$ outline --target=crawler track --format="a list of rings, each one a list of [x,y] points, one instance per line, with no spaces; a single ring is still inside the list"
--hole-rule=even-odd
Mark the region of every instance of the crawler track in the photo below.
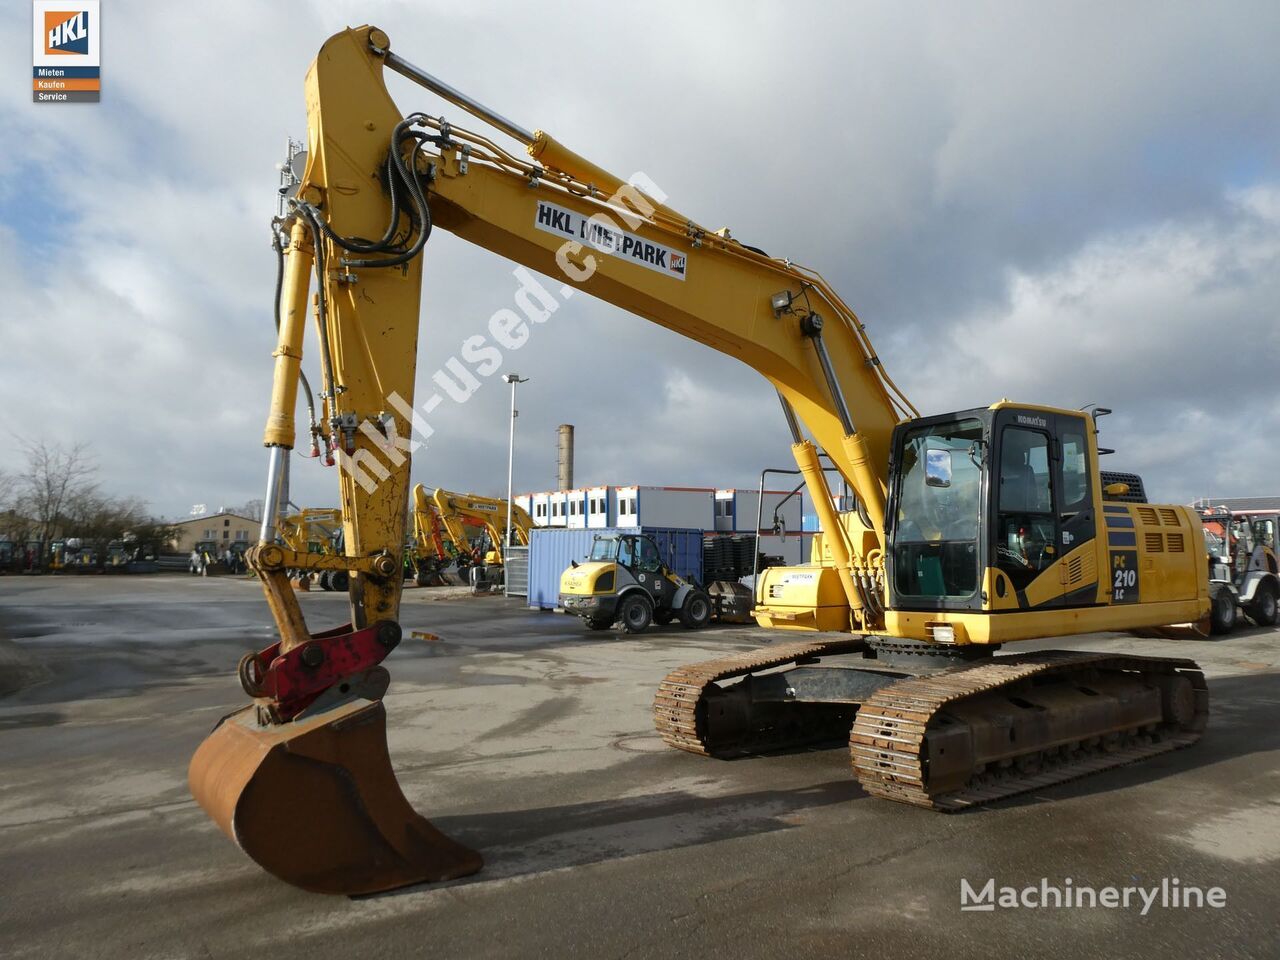
[[[850,653],[863,647],[863,639],[852,638],[774,644],[732,656],[685,665],[667,675],[660,685],[654,700],[654,717],[656,729],[670,746],[696,754],[719,757],[787,746],[833,736],[843,738],[843,729],[832,729],[830,714],[813,714],[807,729],[798,734],[793,727],[785,733],[768,728],[752,730],[749,735],[717,740],[711,732],[707,714],[716,695],[718,682],[789,664],[817,659],[825,655]],[[799,716],[794,709],[797,705],[787,705],[792,716]]]
[[[900,681],[876,692],[860,708],[850,734],[851,761],[861,784],[872,795],[937,810],[952,811],[1044,787],[1190,745],[1200,738],[1207,722],[1208,694],[1203,675],[1192,660],[1053,651],[1002,657],[986,663]],[[931,738],[963,721],[947,711],[962,704],[981,725],[1018,711],[1010,697],[1036,683],[1062,681],[1087,685],[1101,677],[1136,690],[1173,683],[1179,692],[1170,717],[1167,706],[1163,722],[1107,732],[1073,741],[1053,740],[1028,743],[1022,752],[1002,758],[998,763],[979,764],[957,788],[953,770],[945,790],[930,785]]]

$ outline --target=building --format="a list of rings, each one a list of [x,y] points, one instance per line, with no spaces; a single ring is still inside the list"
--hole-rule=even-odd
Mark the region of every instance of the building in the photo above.
[[[176,534],[170,546],[177,553],[189,553],[198,546],[204,549],[212,548],[219,553],[228,548],[242,551],[257,540],[261,524],[257,521],[233,513],[221,512],[174,522]]]
[[[752,534],[757,520],[759,489],[630,485],[599,485],[566,490],[517,494],[514,500],[528,511],[536,527],[557,527],[569,529],[658,528],[698,529],[709,535],[740,536]],[[759,550],[768,556],[778,556],[788,565],[808,562],[811,541],[817,525],[806,525],[804,515],[805,491],[793,496],[789,490],[766,490]],[[776,511],[780,531],[773,534]]]

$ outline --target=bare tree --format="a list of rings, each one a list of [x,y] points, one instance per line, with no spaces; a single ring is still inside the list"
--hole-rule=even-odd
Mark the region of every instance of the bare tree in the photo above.
[[[39,543],[41,564],[44,560],[49,544],[64,521],[69,507],[76,498],[91,495],[96,488],[92,481],[93,464],[86,444],[77,443],[68,448],[43,440],[28,440],[19,438],[18,442],[27,459],[25,470],[17,476],[18,512],[24,512],[31,519],[33,536]]]
[[[5,471],[0,471],[0,513],[14,509],[14,502],[16,498],[17,486],[17,476]]]
[[[93,555],[99,569],[106,566],[112,542],[123,546],[124,538],[131,528],[142,521],[142,505],[138,500],[101,496],[94,490],[76,493],[67,505],[62,522],[64,535],[78,537],[83,547]]]
[[[231,511],[253,521],[261,521],[264,508],[264,501],[260,499],[252,499],[247,501],[241,506]]]
[[[142,517],[134,523],[124,535],[124,539],[133,559],[143,559],[154,558],[167,551],[180,532],[176,524],[151,517]]]

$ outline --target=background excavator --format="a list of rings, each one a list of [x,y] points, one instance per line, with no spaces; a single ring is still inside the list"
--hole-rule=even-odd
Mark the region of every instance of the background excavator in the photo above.
[[[466,575],[469,569],[480,568],[479,580],[491,584],[501,584],[504,564],[503,544],[507,543],[506,528],[509,515],[515,543],[527,547],[533,520],[519,504],[508,504],[507,500],[445,490],[438,487],[429,500],[424,486],[419,483],[413,490],[415,526],[437,522],[454,546],[460,572]],[[466,527],[477,528],[483,533],[483,542],[475,544]]]
[[[341,511],[330,508],[302,508],[296,512],[281,516],[277,522],[278,538],[292,551],[299,554],[315,553],[330,554],[335,552],[336,532],[342,521]],[[348,588],[346,571],[324,571],[316,578],[322,589],[344,591]],[[299,571],[294,581],[302,589],[309,589],[313,578],[307,571]]]
[[[986,407],[922,418],[891,382],[856,315],[818,274],[704,227],[562,146],[495,113],[393,53],[385,33],[367,26],[338,33],[324,44],[307,74],[308,154],[302,181],[278,230],[287,253],[272,399],[265,437],[269,458],[263,540],[250,551],[279,630],[280,641],[242,660],[239,677],[253,704],[225,718],[197,750],[190,767],[191,792],[220,827],[265,869],[307,889],[355,894],[478,871],[481,857],[443,835],[412,810],[395,783],[386,749],[383,658],[399,643],[400,562],[406,513],[423,248],[442,229],[552,278],[551,288],[580,289],[745,362],[776,388],[794,441],[792,450],[822,524],[826,564],[766,570],[757,583],[758,620],[809,636],[674,671],[659,687],[654,720],[669,744],[716,757],[834,737],[849,738],[853,770],[869,793],[927,807],[955,809],[1191,744],[1205,727],[1209,695],[1191,660],[1058,651],[995,656],[1004,643],[1102,630],[1153,630],[1208,619],[1208,582],[1200,520],[1187,508],[1145,504],[1139,480],[1101,472],[1095,417],[1080,411],[1002,401]],[[324,442],[338,452],[345,553],[336,557],[299,556],[272,541],[283,463],[292,447],[302,345],[313,272]],[[351,622],[311,634],[284,574],[289,567],[350,571]],[[387,68],[417,82],[526,146],[527,158],[426,113],[401,114],[383,85]],[[518,301],[532,324],[556,307],[555,295],[528,273]],[[833,468],[857,496],[857,510],[838,515],[823,472]]]

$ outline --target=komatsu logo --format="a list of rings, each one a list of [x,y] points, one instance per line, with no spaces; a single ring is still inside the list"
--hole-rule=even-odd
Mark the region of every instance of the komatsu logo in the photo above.
[[[87,55],[89,51],[89,11],[45,11],[44,18],[46,40],[44,54]]]
[[[1023,415],[1017,415],[1016,419],[1018,424],[1027,426],[1042,427],[1047,427],[1047,420],[1043,417],[1039,417]]]

